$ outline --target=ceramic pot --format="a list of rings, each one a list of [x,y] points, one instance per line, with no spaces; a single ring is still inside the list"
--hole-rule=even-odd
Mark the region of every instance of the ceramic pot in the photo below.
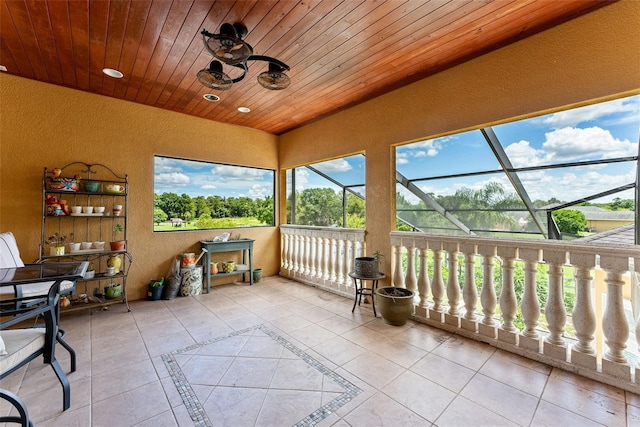
[[[50,256],[61,256],[65,254],[65,246],[51,246],[50,249]]]
[[[210,265],[210,274],[217,274],[219,270],[218,267],[218,262],[211,262]]]
[[[223,263],[223,269],[224,273],[231,273],[234,271],[235,267],[235,262],[233,261],[228,261]]]
[[[113,267],[114,269],[114,274],[115,274],[119,273],[122,261],[119,255],[112,255],[108,258],[107,265],[109,267]]]
[[[124,250],[125,245],[125,241],[123,240],[119,241],[116,241],[110,242],[110,246],[112,251],[120,251]]]
[[[162,297],[164,286],[154,286],[156,287],[149,286],[148,291],[148,295],[147,293],[148,300],[160,300]]]
[[[252,273],[253,277],[253,282],[256,283],[260,281],[262,277],[262,273],[263,273],[261,268],[256,268],[258,269],[254,269]]]
[[[375,277],[379,275],[379,264],[378,259],[371,257],[356,257],[355,260],[355,272],[357,276],[364,277]]]
[[[385,323],[396,326],[404,325],[414,311],[414,302],[415,292],[402,288],[389,286],[378,288],[376,292],[376,305]]]
[[[119,298],[122,294],[122,285],[120,284],[114,284],[116,283],[108,285],[105,287],[105,297],[109,299]]]

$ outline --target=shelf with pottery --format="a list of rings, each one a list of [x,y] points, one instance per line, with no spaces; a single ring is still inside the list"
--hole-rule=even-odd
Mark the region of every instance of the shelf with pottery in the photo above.
[[[44,169],[42,185],[42,234],[39,261],[84,260],[91,262],[91,267],[84,278],[77,281],[74,292],[69,297],[61,300],[62,311],[98,308],[106,309],[111,305],[124,303],[130,311],[126,294],[127,277],[133,258],[127,248],[128,176],[119,176],[105,165],[74,162],[60,168]]]
[[[205,274],[205,283],[208,294],[210,291],[210,284],[211,278],[215,278],[238,275],[242,275],[242,281],[245,281],[245,274],[249,275],[249,284],[253,286],[253,247],[254,239],[241,238],[240,239],[221,241],[200,241],[201,248],[206,251],[202,261]],[[235,251],[241,251],[242,255],[242,265],[249,267],[242,269],[233,269],[225,271],[222,266],[223,262],[218,262],[219,266],[215,266],[218,272],[212,274],[211,257],[212,253],[234,252]]]

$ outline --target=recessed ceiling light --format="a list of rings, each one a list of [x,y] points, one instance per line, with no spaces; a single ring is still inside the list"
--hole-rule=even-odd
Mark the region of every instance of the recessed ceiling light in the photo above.
[[[204,99],[212,102],[216,102],[220,100],[220,97],[214,94],[206,94],[202,96]]]
[[[6,67],[2,65],[0,65],[0,71],[6,72],[8,71]]]
[[[251,111],[250,108],[246,107],[238,107],[238,111],[242,113],[249,113]]]
[[[102,70],[105,75],[115,78],[121,78],[123,77],[123,73],[117,70],[109,68],[105,68]]]

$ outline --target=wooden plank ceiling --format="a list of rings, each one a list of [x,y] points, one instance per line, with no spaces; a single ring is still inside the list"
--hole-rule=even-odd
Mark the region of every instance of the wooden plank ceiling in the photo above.
[[[236,0],[185,0],[0,0],[0,64],[6,67],[9,74],[223,122],[280,134],[453,66],[604,6],[611,2],[588,0],[387,0]],[[253,46],[255,54],[278,58],[289,65],[290,88],[270,92],[259,85],[255,78],[268,67],[265,62],[251,61],[247,77],[227,91],[214,91],[201,85],[195,77],[198,71],[207,67],[213,58],[204,47],[201,29],[217,34],[223,22],[241,22],[249,29],[245,41]],[[125,77],[118,80],[102,74],[104,67],[119,69]],[[202,99],[207,92],[220,96],[220,101],[212,102]],[[239,70],[225,66],[225,71],[234,78]],[[250,107],[251,113],[238,113],[239,106]]]

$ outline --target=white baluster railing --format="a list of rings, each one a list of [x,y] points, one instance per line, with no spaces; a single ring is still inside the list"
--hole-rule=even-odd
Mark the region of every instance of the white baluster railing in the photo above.
[[[628,315],[625,311],[623,289],[626,285],[623,279],[640,271],[640,247],[633,246],[618,248],[552,241],[521,241],[505,239],[432,235],[409,232],[391,232],[390,239],[395,252],[392,284],[413,283],[414,273],[417,277],[416,309],[412,319],[441,329],[492,344],[502,349],[638,393],[640,389],[640,361],[631,363],[628,348],[630,333],[640,336],[640,318],[630,330]],[[602,294],[595,294],[595,298],[605,301],[603,313],[596,313],[594,294],[598,288],[593,277],[594,268],[606,271]],[[575,281],[575,300],[571,308],[565,297],[567,283]],[[540,301],[539,288],[547,283],[545,304]],[[418,248],[419,263],[412,261],[412,252]],[[596,342],[604,342],[604,348],[598,351]],[[434,269],[431,279],[427,273],[430,266]],[[464,261],[464,270],[457,269]],[[415,273],[404,269],[416,269]],[[598,338],[599,329],[603,334]]]
[[[364,237],[364,230],[348,229],[329,227],[313,227],[286,225],[280,226],[283,259],[281,261],[280,275],[309,284],[352,298],[354,293],[353,286],[348,275],[349,271],[353,269],[355,257],[363,255],[365,250]]]

